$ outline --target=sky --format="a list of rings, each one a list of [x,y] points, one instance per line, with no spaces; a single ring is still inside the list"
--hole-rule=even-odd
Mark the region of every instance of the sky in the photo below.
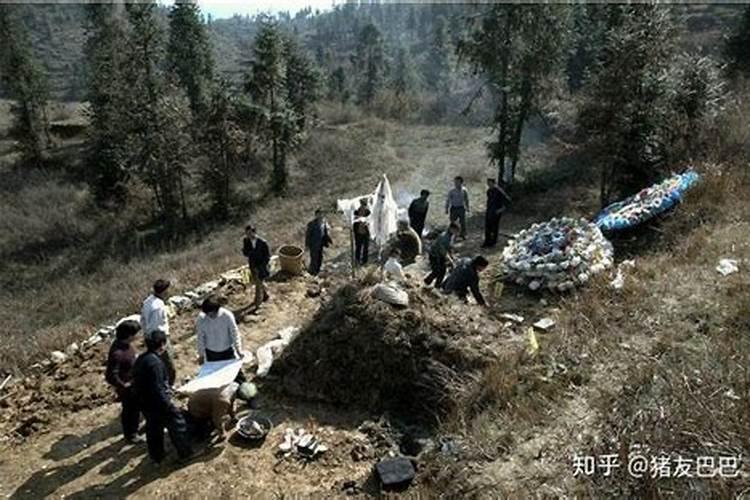
[[[326,10],[331,9],[335,2],[341,3],[341,0],[299,0],[198,0],[199,5],[204,14],[210,14],[214,19],[227,18],[231,17],[235,14],[246,15],[244,14],[254,15],[263,12],[274,12],[288,11],[293,15],[298,11],[309,6],[313,9]]]

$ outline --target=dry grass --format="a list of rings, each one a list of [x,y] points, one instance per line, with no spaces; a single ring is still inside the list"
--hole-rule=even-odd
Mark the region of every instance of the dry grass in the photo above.
[[[548,494],[588,497],[732,497],[750,486],[746,479],[730,481],[704,480],[640,481],[624,476],[579,480],[573,479],[570,458],[576,453],[591,455],[617,452],[637,442],[658,451],[685,457],[730,455],[748,457],[750,441],[747,436],[750,389],[750,341],[747,336],[750,313],[750,286],[746,271],[750,250],[746,237],[750,212],[746,203],[750,190],[742,161],[731,165],[698,165],[704,180],[674,213],[658,223],[656,237],[635,250],[636,268],[625,271],[625,288],[618,291],[609,288],[610,276],[601,276],[583,290],[554,304],[558,323],[553,334],[538,335],[541,348],[537,357],[527,355],[525,341],[488,369],[466,395],[464,406],[444,425],[445,432],[461,435],[467,447],[458,463],[440,456],[430,469],[427,489],[467,497],[527,497]],[[720,257],[740,259],[741,273],[723,279],[714,269]],[[539,442],[545,458],[541,466],[525,457],[528,442]],[[583,414],[593,424],[578,428],[574,420]],[[582,442],[569,433],[568,425],[583,437]]]
[[[5,261],[1,266],[0,315],[4,330],[0,335],[0,371],[17,371],[54,349],[61,349],[72,341],[88,337],[99,325],[135,311],[154,279],[164,275],[174,282],[174,294],[189,289],[243,262],[239,249],[245,220],[214,228],[206,228],[203,234],[150,255],[132,254],[124,258],[107,246],[109,239],[82,223],[75,211],[87,210],[88,205],[79,200],[79,190],[51,179],[41,181],[39,194],[27,197],[22,190],[12,194],[10,212],[21,218],[6,230],[13,240],[1,247],[12,252],[14,247],[49,241],[50,235],[65,235],[64,243],[75,243],[62,249],[40,251],[35,247],[28,247],[22,263]],[[402,181],[413,166],[395,153],[400,144],[409,144],[411,155],[439,158],[460,158],[473,148],[473,144],[442,143],[444,138],[470,135],[475,131],[443,127],[436,136],[430,128],[409,128],[371,118],[343,127],[317,129],[292,166],[290,191],[285,198],[270,198],[260,201],[246,217],[254,221],[275,248],[286,242],[302,243],[304,224],[318,205],[334,212],[335,199],[372,191],[382,173],[387,173],[393,181]],[[125,243],[132,244],[136,232],[117,218],[99,223],[110,224],[109,231],[125,237]],[[331,220],[338,225],[341,221],[332,212]],[[344,235],[337,238],[345,248]]]

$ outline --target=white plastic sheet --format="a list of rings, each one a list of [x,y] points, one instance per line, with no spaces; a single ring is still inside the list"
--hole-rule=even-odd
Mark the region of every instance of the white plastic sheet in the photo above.
[[[200,390],[216,388],[222,387],[234,381],[238,374],[244,362],[252,359],[252,354],[246,353],[244,359],[237,359],[221,361],[205,362],[200,368],[196,378],[176,389],[177,392],[184,394],[192,394]]]

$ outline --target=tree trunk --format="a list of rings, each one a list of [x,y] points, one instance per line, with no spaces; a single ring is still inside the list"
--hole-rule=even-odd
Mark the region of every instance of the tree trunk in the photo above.
[[[516,168],[520,153],[520,144],[524,125],[531,106],[531,101],[532,89],[529,74],[524,76],[522,84],[520,109],[516,124],[511,146],[511,163],[510,184],[513,184],[515,178]]]
[[[505,177],[506,142],[508,130],[508,92],[507,88],[508,80],[508,75],[511,26],[511,21],[512,11],[507,11],[506,16],[505,31],[504,33],[505,37],[503,45],[501,49],[501,99],[498,135],[498,148],[496,160],[499,166],[498,180],[498,184],[502,183]]]
[[[182,218],[185,222],[188,218],[188,215],[184,190],[183,176],[181,172],[178,172],[177,176],[180,195],[180,199],[182,215]]]

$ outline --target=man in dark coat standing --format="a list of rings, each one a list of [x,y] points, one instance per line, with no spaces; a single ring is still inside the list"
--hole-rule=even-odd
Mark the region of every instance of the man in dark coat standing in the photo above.
[[[133,387],[138,398],[141,409],[146,419],[146,430],[147,444],[149,455],[155,462],[159,463],[165,458],[164,441],[164,429],[167,429],[171,440],[178,453],[180,459],[184,460],[192,457],[192,448],[187,431],[186,423],[182,414],[172,401],[171,396],[171,391],[166,367],[160,356],[166,347],[167,340],[166,335],[162,330],[156,330],[146,338],[146,346],[148,350],[137,358],[133,368]]]
[[[500,219],[502,214],[511,200],[507,193],[499,186],[494,178],[488,178],[487,181],[488,188],[487,193],[487,202],[485,218],[485,239],[482,248],[494,247],[497,243]]]
[[[243,254],[248,260],[248,264],[252,277],[255,288],[254,302],[256,310],[260,308],[261,304],[269,298],[264,282],[269,276],[270,249],[266,241],[258,236],[254,226],[248,225],[245,229],[246,235],[243,241]]]
[[[305,240],[305,246],[310,253],[310,262],[308,270],[311,275],[316,276],[320,271],[322,264],[324,248],[329,246],[333,243],[330,234],[330,229],[321,209],[315,210],[315,218],[307,224]]]
[[[428,199],[430,194],[429,190],[421,190],[419,198],[415,198],[410,204],[408,210],[409,221],[411,226],[421,239],[424,230],[426,218],[429,208],[429,203]]]

